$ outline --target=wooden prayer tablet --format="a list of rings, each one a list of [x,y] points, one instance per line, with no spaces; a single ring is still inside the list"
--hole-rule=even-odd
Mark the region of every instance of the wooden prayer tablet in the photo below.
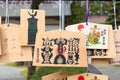
[[[55,73],[43,76],[42,79],[43,80],[67,80],[67,77],[70,76],[75,75],[73,73],[61,72],[57,72]]]
[[[86,37],[86,43],[87,51],[87,55],[92,58],[114,58],[116,56],[115,53],[115,48],[113,35],[112,26],[110,25],[106,25],[93,23],[89,22],[87,26],[86,23],[81,23],[73,25],[67,26],[66,29],[68,31],[77,32],[81,32],[85,33]]]
[[[105,25],[101,24],[91,23],[89,22],[87,26],[86,23],[82,23],[70,25],[66,27],[66,30],[76,32],[81,32],[85,33],[86,39],[86,45],[87,49],[108,49],[108,27],[111,25]]]
[[[56,66],[77,67],[87,67],[87,59],[85,39],[85,35],[83,33],[79,33],[67,31],[62,31],[57,30],[53,31],[47,31],[43,33],[41,33],[39,32],[36,37],[36,40],[35,49],[33,63],[34,66]]]
[[[114,38],[116,51],[116,57],[110,61],[110,64],[114,64],[117,65],[118,64],[119,66],[120,62],[120,30],[115,30],[113,31],[114,35]]]
[[[0,62],[12,62],[27,61],[32,61],[32,48],[30,47],[21,47],[20,40],[20,26],[17,24],[12,24],[10,23],[8,27],[6,24],[2,25],[0,29],[1,29],[2,37],[2,56],[0,56]]]
[[[20,26],[21,30],[20,28],[21,34],[20,35],[21,39],[20,39],[22,47],[23,46],[34,46],[36,38],[36,33],[39,32],[44,32],[45,30],[45,10],[33,10],[33,11],[30,9],[21,9],[20,22],[21,28]]]
[[[16,57],[16,58],[18,57],[14,55],[16,54],[20,54],[21,51],[19,35],[20,26],[16,24],[12,24],[10,23],[8,27],[7,24],[3,24],[1,27],[2,39],[2,55],[0,59],[1,63],[2,61],[5,62],[14,61],[14,58],[12,57]]]
[[[108,80],[108,76],[104,75],[100,75],[91,73],[84,73],[82,74],[70,76],[67,77],[67,80]]]

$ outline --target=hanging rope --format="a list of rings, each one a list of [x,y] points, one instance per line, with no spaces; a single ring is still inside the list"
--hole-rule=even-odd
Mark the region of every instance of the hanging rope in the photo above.
[[[9,0],[6,0],[6,13],[5,24],[7,24],[8,27],[9,25]]]
[[[89,0],[86,0],[86,25],[88,25],[88,21],[89,11],[88,6],[89,8]]]
[[[34,13],[34,0],[32,0],[32,13]]]
[[[116,0],[113,0],[113,4],[114,12],[114,22],[115,30],[117,30],[117,26],[116,19]]]
[[[59,30],[62,30],[62,26],[61,28],[62,24],[62,13],[61,8],[62,10],[61,6],[62,2],[63,1],[59,0]]]

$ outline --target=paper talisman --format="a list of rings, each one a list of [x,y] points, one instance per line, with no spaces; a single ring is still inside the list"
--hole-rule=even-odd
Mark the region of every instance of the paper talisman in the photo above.
[[[67,80],[108,80],[108,76],[104,75],[100,75],[91,73],[84,73],[82,74],[70,76],[67,77]]]
[[[43,76],[42,79],[43,80],[67,80],[68,75],[69,76],[76,75],[72,73],[62,72],[58,72],[56,73],[55,73]]]
[[[21,13],[20,17],[21,15],[20,22],[21,28],[20,26],[21,30],[19,31],[21,31],[20,38],[21,36],[20,42],[21,40],[21,45],[24,46],[34,46],[36,37],[36,33],[39,32],[44,32],[45,30],[45,10],[33,10],[32,12],[32,9],[21,9]]]
[[[55,31],[47,31],[43,33],[38,33],[36,39],[35,49],[34,56],[33,65],[36,66],[67,66],[74,67],[72,66],[77,67],[87,67],[87,59],[85,39],[85,35],[82,33],[78,33],[67,31],[61,31],[57,30]]]
[[[73,25],[68,26],[67,25],[66,30],[76,32],[81,32],[85,33],[86,37],[86,43],[88,57],[89,56],[92,58],[113,58],[115,57],[115,53],[114,53],[115,51],[113,34],[112,30],[112,26],[111,25],[107,25],[92,23],[90,21],[86,27],[86,23],[81,23]],[[114,47],[113,48],[113,49],[110,48]]]

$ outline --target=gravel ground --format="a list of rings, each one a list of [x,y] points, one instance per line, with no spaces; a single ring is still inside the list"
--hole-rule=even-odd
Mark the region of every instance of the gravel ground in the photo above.
[[[21,71],[25,70],[22,68],[17,68],[4,65],[6,63],[0,63],[0,80],[25,80],[25,78],[21,76]]]
[[[108,66],[96,66],[97,69],[103,73],[101,74],[107,75],[108,75],[108,76],[110,80],[120,80],[120,66],[116,66],[108,65],[110,66],[106,65]]]

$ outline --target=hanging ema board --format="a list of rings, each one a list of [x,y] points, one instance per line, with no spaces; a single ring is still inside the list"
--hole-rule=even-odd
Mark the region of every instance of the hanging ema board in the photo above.
[[[115,58],[108,62],[111,64],[113,64],[117,65],[118,64],[119,66],[120,62],[120,30],[115,30],[113,31],[114,35],[114,38],[116,51],[116,58]]]
[[[34,46],[36,37],[36,33],[40,31],[45,31],[45,11],[43,10],[37,10],[25,9],[21,9],[21,16],[20,20],[21,28],[21,35],[20,33],[21,40],[20,38],[21,42],[21,45],[24,46]]]
[[[108,80],[108,76],[104,75],[100,75],[91,73],[84,73],[82,74],[70,76],[67,77],[67,80]]]
[[[53,74],[46,75],[42,77],[42,80],[67,80],[68,75],[69,76],[76,75],[72,73],[62,72],[57,72],[55,73],[51,73]]]
[[[66,27],[66,30],[71,31],[77,32],[81,32],[85,33],[86,37],[86,43],[87,49],[108,49],[108,28],[109,26],[99,24],[91,23],[89,22],[87,26],[86,23],[82,23],[71,25]]]
[[[73,25],[67,26],[66,29],[68,31],[78,32],[82,32],[85,33],[86,37],[86,43],[88,57],[89,56],[93,58],[114,58],[115,56],[115,49],[111,49],[111,47],[115,48],[114,45],[113,33],[111,28],[113,27],[111,25],[107,25],[92,23],[89,22],[87,26],[86,23],[81,23]]]
[[[22,49],[24,48],[21,49],[20,40],[20,26],[17,24],[12,24],[10,23],[8,27],[7,24],[3,24],[1,27],[2,37],[2,56],[0,56],[0,62],[10,62],[25,61],[31,61],[32,59],[28,56],[32,56],[32,52],[31,50],[31,54],[30,51],[29,52],[29,53],[28,53],[24,53],[26,52],[26,50]],[[30,55],[25,55],[28,54]],[[32,49],[29,49],[30,50]],[[27,52],[28,52],[28,50],[27,51]],[[21,55],[22,54],[24,55]]]
[[[36,42],[35,47],[33,63],[34,66],[67,66],[74,67],[72,66],[77,67],[87,67],[87,58],[85,42],[85,38],[84,34],[80,33],[71,32],[67,31],[61,31],[55,30],[57,31],[49,31],[42,33],[42,32],[37,34]]]

